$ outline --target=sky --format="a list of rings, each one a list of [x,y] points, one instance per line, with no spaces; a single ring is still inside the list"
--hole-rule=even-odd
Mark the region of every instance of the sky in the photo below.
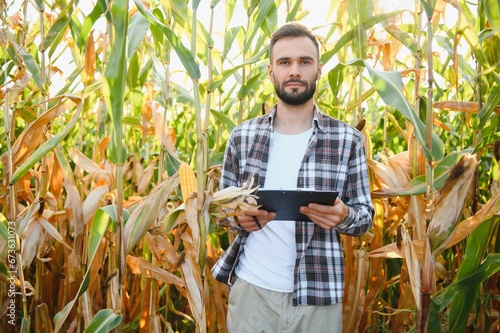
[[[333,21],[333,18],[327,17],[329,7],[332,0],[304,0],[301,7],[311,12],[301,22],[313,29],[314,28]],[[392,11],[400,9],[409,9],[413,11],[415,1],[405,0],[379,0],[378,6],[386,11]],[[222,36],[225,29],[225,9],[224,0],[221,0],[215,8],[214,17],[214,32],[221,32]],[[198,16],[201,22],[207,27],[209,23],[210,4],[211,0],[201,0],[198,12]],[[235,11],[229,26],[246,25],[247,18],[242,6],[237,5],[240,9]],[[83,13],[88,13],[95,7],[95,0],[80,0],[79,5]],[[14,0],[13,2],[9,2],[7,15],[9,16],[20,10],[24,0]],[[27,20],[33,21],[38,19],[38,14],[34,9],[31,1],[29,0]],[[64,60],[71,61],[71,55],[60,57],[58,66],[63,68],[71,65],[68,63],[64,64]],[[105,29],[105,20],[102,18],[95,24],[94,29],[104,31]],[[223,49],[223,39],[214,37],[216,43],[215,48],[221,50]],[[58,82],[58,78],[54,76],[53,81],[55,86],[64,85],[64,77],[59,78],[61,82]],[[320,35],[325,35],[329,27],[315,30],[313,31]],[[285,15],[280,15],[278,25],[284,24]],[[177,66],[182,67],[179,61],[172,63],[171,69]],[[175,75],[183,75],[181,70],[171,78],[175,80]],[[57,87],[53,87],[51,91],[58,91]],[[185,41],[185,45],[189,46],[189,41]],[[452,25],[454,18],[449,18]],[[131,8],[134,2],[131,1]],[[329,69],[325,67],[325,72]],[[453,10],[447,12],[453,13]]]

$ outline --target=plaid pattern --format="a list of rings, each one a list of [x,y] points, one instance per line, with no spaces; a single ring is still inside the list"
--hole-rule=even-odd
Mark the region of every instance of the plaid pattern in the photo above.
[[[315,106],[313,125],[313,133],[304,156],[297,181],[297,188],[314,188],[318,190],[334,190],[339,192],[339,198],[348,206],[349,212],[344,221],[331,230],[325,230],[313,223],[296,221],[296,248],[297,254],[294,273],[294,305],[328,305],[341,302],[344,290],[344,256],[340,241],[340,233],[357,236],[364,233],[371,227],[374,211],[371,201],[364,148],[362,138],[359,132],[351,126],[321,113]],[[234,129],[227,144],[222,173],[221,188],[232,186],[248,186],[254,178],[254,184],[264,185],[269,154],[269,148],[273,133],[273,122],[276,106],[270,114],[246,121]],[[212,269],[212,273],[216,279],[231,286],[234,270],[249,234],[243,229]]]

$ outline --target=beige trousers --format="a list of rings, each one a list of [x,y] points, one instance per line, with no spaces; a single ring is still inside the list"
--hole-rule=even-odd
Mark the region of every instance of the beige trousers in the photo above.
[[[310,306],[304,305],[292,306],[293,293],[278,292],[261,288],[253,285],[238,277],[230,292],[228,306],[227,326],[229,333],[256,333],[260,332],[271,333],[342,333],[342,303],[326,306]]]

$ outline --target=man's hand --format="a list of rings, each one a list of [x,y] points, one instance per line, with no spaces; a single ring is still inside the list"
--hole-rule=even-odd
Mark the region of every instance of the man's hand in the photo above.
[[[238,215],[237,219],[241,227],[248,232],[257,231],[263,228],[265,225],[276,217],[276,213],[272,212],[269,212],[265,210],[260,210],[254,209],[256,210],[249,210],[244,213],[244,215]],[[248,203],[254,204],[256,205],[257,203],[254,198],[248,198]]]
[[[318,225],[324,229],[329,230],[335,226],[343,221],[348,214],[348,208],[343,202],[343,201],[337,198],[333,205],[324,205],[316,204],[312,203],[307,206],[300,207],[300,212],[305,215],[309,217],[314,223]]]

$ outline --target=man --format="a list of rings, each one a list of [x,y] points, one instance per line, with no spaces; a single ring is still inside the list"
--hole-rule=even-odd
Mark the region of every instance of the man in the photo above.
[[[374,211],[371,202],[363,142],[360,133],[353,127],[321,113],[313,101],[317,81],[321,75],[322,66],[320,62],[318,42],[310,31],[300,23],[289,23],[278,29],[272,36],[269,49],[270,62],[268,66],[269,78],[274,83],[278,100],[270,114],[246,121],[234,129],[228,142],[223,165],[221,187],[249,185],[253,179],[262,189],[308,189],[338,191],[340,195],[332,205],[309,204],[300,208],[300,212],[310,218],[313,222],[295,221],[275,221],[275,213],[262,210],[251,210],[237,217],[242,230],[212,270],[215,279],[231,285],[227,323],[229,332],[341,332],[343,291],[344,287],[344,260],[339,234],[360,235],[367,231],[371,226]]]

